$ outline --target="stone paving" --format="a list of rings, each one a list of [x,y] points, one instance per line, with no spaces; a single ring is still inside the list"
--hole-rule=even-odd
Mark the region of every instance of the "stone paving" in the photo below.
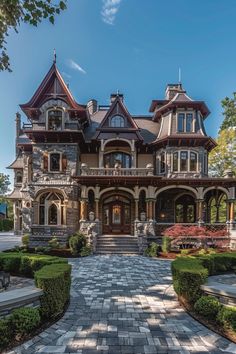
[[[140,256],[92,256],[71,261],[73,268],[73,276],[70,306],[64,317],[45,331],[9,353],[13,354],[49,353],[112,354],[135,354],[170,353],[174,354],[181,353],[236,353],[236,345],[209,330],[190,317],[179,305],[171,285],[170,261],[151,259]]]

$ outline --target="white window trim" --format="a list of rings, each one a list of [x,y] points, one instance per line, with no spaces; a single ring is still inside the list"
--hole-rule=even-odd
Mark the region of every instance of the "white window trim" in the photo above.
[[[49,129],[49,125],[48,122],[49,124],[48,118],[49,120],[49,112],[52,111],[58,111],[62,112],[62,116],[61,129],[57,131],[64,130],[64,110],[60,107],[51,107],[47,109],[46,116],[46,129],[52,131],[54,130]]]
[[[172,172],[175,173],[198,173],[199,171],[199,153],[193,150],[177,150],[179,151],[174,151],[172,154]],[[187,158],[187,170],[184,171],[180,170],[180,158],[181,152],[187,152],[188,157]],[[191,153],[195,153],[197,156],[197,160],[196,169],[195,171],[191,171],[190,168],[190,155]],[[177,153],[178,159],[178,170],[176,171],[174,171],[174,154]]]
[[[62,157],[63,153],[58,151],[50,151],[48,154],[48,172],[55,173],[61,173],[62,171]],[[60,156],[60,169],[59,171],[55,171],[51,170],[51,154],[59,154]]]
[[[66,210],[65,201],[61,202],[59,196],[57,201],[53,200],[53,201],[48,200],[53,192],[51,192],[47,197],[45,200],[44,205],[44,225],[42,226],[57,226],[66,225]],[[51,205],[53,205],[54,204],[57,208],[57,219],[59,222],[55,225],[49,224],[49,209]],[[63,223],[61,223],[61,207],[63,207]],[[42,204],[39,204],[39,214],[40,212],[40,206],[42,206]],[[54,193],[58,196],[57,193],[56,192]],[[40,218],[40,213],[39,216]]]
[[[195,133],[195,123],[196,115],[194,111],[177,111],[176,114],[176,132],[180,134],[183,133]],[[183,114],[184,116],[184,129],[183,131],[179,131],[178,128],[178,120],[179,114]],[[186,131],[187,123],[187,116],[188,114],[192,114],[192,130],[190,131]]]

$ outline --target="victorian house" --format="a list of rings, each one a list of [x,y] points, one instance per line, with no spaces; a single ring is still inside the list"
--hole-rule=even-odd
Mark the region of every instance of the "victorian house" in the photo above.
[[[156,99],[151,102],[148,115],[133,116],[125,105],[124,96],[120,93],[110,94],[110,105],[101,105],[94,99],[85,104],[76,102],[54,63],[31,99],[20,107],[29,122],[22,125],[20,113],[16,113],[16,159],[9,167],[15,171],[14,190],[10,196],[14,203],[15,233],[29,232],[35,244],[45,242],[54,235],[63,241],[71,234],[80,228],[82,222],[91,221],[96,223],[98,233],[103,235],[118,234],[136,235],[136,222],[152,222],[155,235],[160,236],[164,228],[175,223],[224,225],[234,223],[235,179],[227,170],[224,178],[213,178],[208,176],[208,154],[216,145],[215,141],[205,133],[204,123],[210,112],[204,101],[192,100],[180,83],[167,85],[164,99]]]

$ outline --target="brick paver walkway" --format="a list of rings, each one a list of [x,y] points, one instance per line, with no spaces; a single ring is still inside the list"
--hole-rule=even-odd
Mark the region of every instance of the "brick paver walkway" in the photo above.
[[[236,345],[210,331],[193,319],[179,306],[171,285],[170,261],[151,259],[139,256],[92,256],[86,258],[70,261],[73,265],[73,278],[70,307],[62,319],[45,331],[10,353],[79,353],[84,354],[113,353],[174,353],[236,353]]]

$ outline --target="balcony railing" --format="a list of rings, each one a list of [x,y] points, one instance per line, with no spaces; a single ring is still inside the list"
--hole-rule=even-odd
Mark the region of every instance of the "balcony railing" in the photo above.
[[[81,169],[81,175],[84,176],[112,176],[116,177],[121,176],[149,176],[153,176],[154,172],[154,171],[153,167],[141,168],[90,168],[84,165]]]
[[[57,132],[71,130],[76,131],[81,129],[81,124],[78,122],[66,122],[63,129],[60,128],[55,130],[51,129],[47,129],[45,123],[41,123],[37,122],[38,123],[24,123],[23,126],[23,130],[27,130],[44,131],[55,131]]]

